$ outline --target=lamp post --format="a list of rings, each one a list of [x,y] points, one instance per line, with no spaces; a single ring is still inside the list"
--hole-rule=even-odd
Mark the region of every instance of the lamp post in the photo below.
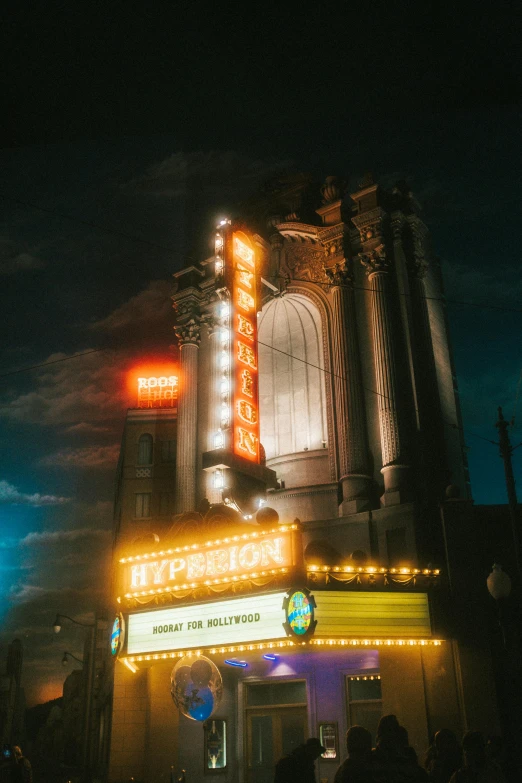
[[[91,723],[91,710],[95,669],[96,636],[97,624],[97,612],[94,613],[94,623],[83,623],[67,615],[61,614],[57,614],[53,624],[54,632],[58,634],[61,630],[61,618],[66,619],[77,625],[91,629],[87,676],[87,683],[85,700],[84,719],[84,728],[82,742],[82,755],[83,777],[84,783],[90,783],[91,778],[90,769]],[[65,652],[61,664],[66,665],[68,655],[82,663],[85,663],[70,653]]]
[[[82,665],[84,664],[84,661],[73,654],[67,651],[65,651],[62,658],[62,665],[67,667],[68,663],[68,657],[71,657]]]
[[[494,563],[492,567],[492,571],[487,578],[487,588],[490,594],[497,604],[499,625],[501,630],[504,649],[507,648],[505,617],[505,603],[509,597],[511,592],[511,580],[508,574],[503,571],[501,564]]]

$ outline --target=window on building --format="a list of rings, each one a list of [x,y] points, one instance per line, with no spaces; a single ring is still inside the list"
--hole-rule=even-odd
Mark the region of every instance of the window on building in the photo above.
[[[174,513],[174,501],[175,493],[169,492],[161,492],[159,498],[159,515],[164,516]]]
[[[369,675],[352,675],[347,677],[348,719],[349,726],[358,725],[363,726],[371,732],[373,744],[375,745],[376,734],[379,721],[382,716],[382,703],[381,680],[379,673]]]
[[[253,685],[249,685],[247,692],[247,707],[262,706],[284,705],[289,704],[307,704],[306,681],[285,681],[287,682]]]
[[[161,458],[162,462],[167,463],[171,463],[175,462],[176,458],[176,440],[168,440],[166,441],[162,441],[161,446]]]
[[[145,518],[151,516],[151,503],[152,493],[137,493],[135,497],[135,518]]]
[[[144,434],[140,436],[138,443],[138,465],[152,465],[153,457],[153,437],[149,434]]]

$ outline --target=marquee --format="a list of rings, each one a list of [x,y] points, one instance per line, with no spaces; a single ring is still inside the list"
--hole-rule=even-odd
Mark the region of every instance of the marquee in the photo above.
[[[140,613],[129,616],[127,637],[128,641],[127,654],[133,654],[166,651],[228,644],[232,644],[282,638],[286,636],[283,626],[285,619],[283,604],[286,592],[274,593],[211,603],[179,607]]]
[[[180,585],[194,587],[200,584],[210,584],[217,581],[234,580],[243,577],[283,573],[297,565],[295,558],[299,549],[294,546],[293,538],[296,534],[296,529],[293,525],[265,532],[256,532],[233,536],[201,545],[189,545],[120,559],[122,583],[126,598],[145,593],[171,589]]]

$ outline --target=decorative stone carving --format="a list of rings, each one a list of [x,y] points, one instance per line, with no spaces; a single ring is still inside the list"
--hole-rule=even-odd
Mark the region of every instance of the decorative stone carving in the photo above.
[[[342,199],[346,190],[346,182],[343,180],[335,176],[328,176],[320,190],[323,200],[323,204],[330,203]]]
[[[317,244],[305,243],[300,244],[294,243],[286,243],[285,250],[285,258],[282,272],[287,271],[290,278],[305,280],[317,283],[328,282],[324,272],[324,266],[325,254],[323,248]]]
[[[376,208],[352,217],[352,223],[358,228],[361,243],[363,244],[372,240],[381,239],[383,232],[383,226],[385,213],[381,207]]]
[[[174,329],[176,335],[180,346],[187,345],[185,344],[199,345],[201,339],[200,334],[200,324],[199,319],[192,318],[185,323],[176,325]]]
[[[347,263],[344,259],[342,263],[336,263],[330,267],[324,267],[324,272],[330,283],[335,286],[339,286],[353,284],[353,280],[354,280],[352,271],[348,267]]]
[[[323,243],[325,253],[327,257],[331,256],[344,255],[343,237],[339,237],[341,238],[334,239],[328,242]]]
[[[394,242],[402,239],[403,232],[405,223],[404,216],[400,213],[395,213],[391,215],[390,225]]]
[[[207,327],[206,328],[209,336],[215,333],[218,329],[220,325],[220,319],[212,314],[206,314],[201,317],[200,322],[201,326]]]
[[[371,251],[360,253],[358,257],[361,263],[366,268],[366,274],[370,277],[375,274],[381,272],[388,272],[391,266],[391,260],[387,254],[386,249],[384,244],[380,244]]]

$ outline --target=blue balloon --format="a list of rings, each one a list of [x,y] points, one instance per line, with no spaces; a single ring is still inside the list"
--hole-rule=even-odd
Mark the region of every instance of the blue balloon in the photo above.
[[[214,696],[209,687],[194,689],[188,710],[189,716],[198,721],[206,721],[210,716],[214,708]]]

